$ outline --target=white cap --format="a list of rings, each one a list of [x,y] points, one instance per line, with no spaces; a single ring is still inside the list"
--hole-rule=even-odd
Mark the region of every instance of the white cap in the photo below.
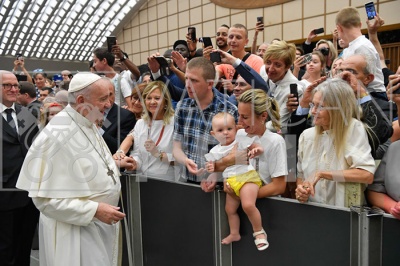
[[[81,90],[100,79],[102,78],[99,75],[91,73],[92,72],[80,72],[73,76],[73,77],[70,83],[68,92],[76,92]]]

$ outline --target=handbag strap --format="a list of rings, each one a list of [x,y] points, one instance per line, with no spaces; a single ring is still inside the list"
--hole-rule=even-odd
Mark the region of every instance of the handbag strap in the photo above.
[[[250,53],[246,53],[246,54],[242,59],[243,63],[244,62],[248,59],[251,54]],[[238,76],[239,75],[237,71],[235,71],[235,73],[233,77],[232,82],[235,82]]]
[[[164,132],[165,126],[164,124],[163,126],[160,133],[159,137],[156,143],[154,144],[157,146],[161,140]]]

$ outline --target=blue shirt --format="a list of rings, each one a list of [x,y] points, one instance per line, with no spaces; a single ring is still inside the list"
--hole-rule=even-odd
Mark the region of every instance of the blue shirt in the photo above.
[[[205,163],[206,161],[204,155],[213,147],[218,144],[217,140],[210,134],[211,128],[211,122],[214,115],[221,112],[227,112],[231,114],[235,117],[237,123],[238,113],[236,106],[229,102],[227,96],[225,96],[213,88],[214,97],[212,101],[205,109],[201,110],[197,105],[195,99],[187,98],[180,101],[175,112],[174,129],[174,134],[173,139],[180,142],[183,151],[189,159],[193,160],[198,165],[198,169],[205,167]],[[198,182],[206,176],[198,177],[189,173],[185,167],[186,178],[191,181]]]

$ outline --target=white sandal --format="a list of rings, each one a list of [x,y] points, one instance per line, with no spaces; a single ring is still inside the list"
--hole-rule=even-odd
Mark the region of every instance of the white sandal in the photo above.
[[[255,240],[254,241],[256,246],[259,251],[262,251],[268,248],[269,246],[269,244],[267,240],[267,235],[264,229],[259,230],[261,231],[255,232],[253,233],[253,237],[256,237],[257,235],[264,234],[266,238],[255,238]],[[263,244],[265,245],[260,246],[258,245]]]

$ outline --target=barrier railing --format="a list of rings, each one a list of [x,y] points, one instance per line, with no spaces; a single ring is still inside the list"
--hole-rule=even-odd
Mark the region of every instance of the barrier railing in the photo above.
[[[130,175],[123,177],[125,183],[124,190],[127,197],[126,211],[128,215],[133,250],[134,266],[178,266],[182,265],[201,266],[284,265],[332,265],[337,266],[352,265],[399,265],[400,257],[400,222],[389,215],[366,208],[341,208],[309,203],[301,204],[294,200],[276,197],[257,200],[257,206],[261,213],[264,228],[267,233],[270,246],[266,251],[259,252],[254,245],[251,225],[243,211],[239,210],[242,240],[231,245],[220,245],[222,237],[228,234],[229,230],[224,208],[225,202],[225,192],[204,193],[197,185],[170,182]]]

